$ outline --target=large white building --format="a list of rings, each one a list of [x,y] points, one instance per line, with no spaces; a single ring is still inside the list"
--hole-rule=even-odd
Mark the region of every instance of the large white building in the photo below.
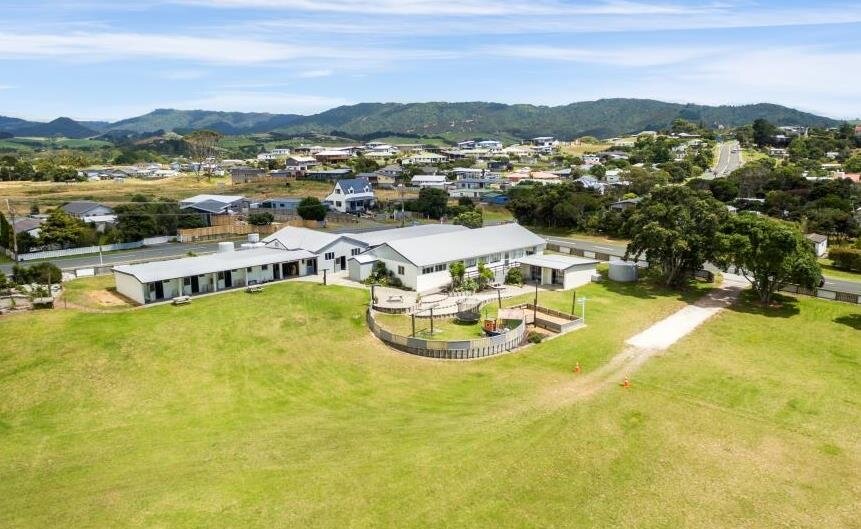
[[[316,256],[305,250],[286,251],[263,247],[244,250],[222,252],[209,255],[168,260],[140,264],[115,266],[113,270],[117,289],[119,293],[141,304],[169,300],[178,296],[190,296],[209,293],[311,274],[316,270]]]
[[[437,289],[451,283],[449,264],[461,261],[466,265],[467,274],[474,274],[479,261],[499,270],[518,264],[521,258],[529,255],[542,254],[546,246],[545,240],[517,224],[506,224],[495,226],[388,241],[368,252],[380,261],[402,281],[404,286],[422,292]]]

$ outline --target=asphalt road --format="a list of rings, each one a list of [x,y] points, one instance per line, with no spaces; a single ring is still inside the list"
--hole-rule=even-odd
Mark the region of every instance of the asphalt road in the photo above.
[[[702,177],[706,179],[725,177],[735,170],[742,166],[740,147],[738,141],[721,142],[719,156],[712,172],[706,172]]]

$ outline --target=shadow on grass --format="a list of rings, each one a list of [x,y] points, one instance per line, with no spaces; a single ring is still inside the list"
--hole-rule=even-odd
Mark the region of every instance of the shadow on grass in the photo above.
[[[836,318],[832,321],[839,324],[848,326],[856,330],[861,330],[861,313],[853,313],[855,314],[846,315]]]
[[[784,295],[775,295],[771,306],[763,306],[755,293],[750,290],[743,291],[738,301],[730,306],[730,310],[737,312],[772,317],[788,318],[799,314],[798,302],[797,298]]]

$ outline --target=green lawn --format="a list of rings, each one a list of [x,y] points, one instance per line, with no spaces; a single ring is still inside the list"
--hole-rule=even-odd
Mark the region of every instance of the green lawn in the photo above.
[[[705,287],[680,296],[649,286],[591,285],[577,292],[587,298],[587,327],[512,355],[472,362],[444,362],[417,358],[382,347],[366,328],[363,314],[366,291],[304,283],[273,284],[255,297],[239,292],[196,299],[193,304],[108,313],[45,311],[0,319],[0,335],[10,338],[0,354],[0,517],[4,528],[77,527],[841,527],[855,526],[860,475],[858,370],[861,318],[858,307],[806,298],[769,317],[750,306],[720,316],[635,375],[633,390],[612,388],[587,401],[547,400],[547,394],[564,396],[575,360],[588,372],[620,350],[624,339],[684,305]],[[563,310],[570,306],[570,293],[542,294],[541,303]]]
[[[819,261],[823,275],[827,277],[852,281],[861,281],[861,273],[843,270],[835,267],[830,259],[824,258],[820,258]]]
[[[484,205],[480,207],[484,222],[500,222],[504,221],[506,222],[515,220],[512,214],[506,207],[488,205]]]

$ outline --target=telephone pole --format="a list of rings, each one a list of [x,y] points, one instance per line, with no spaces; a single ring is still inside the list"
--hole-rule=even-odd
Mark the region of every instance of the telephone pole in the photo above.
[[[10,226],[11,230],[13,245],[13,259],[16,263],[18,261],[18,257],[17,234],[15,228],[15,213],[11,206],[8,197],[6,200],[7,209],[9,210],[11,222]]]

